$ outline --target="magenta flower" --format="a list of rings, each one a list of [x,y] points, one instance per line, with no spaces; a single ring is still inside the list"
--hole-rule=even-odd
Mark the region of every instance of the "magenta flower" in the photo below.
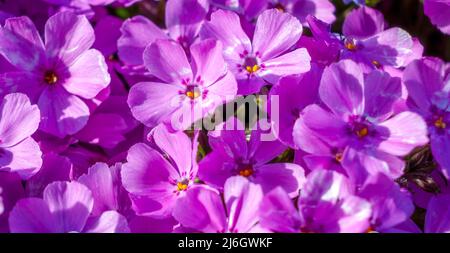
[[[49,184],[44,191],[43,195],[43,199],[37,198],[26,198],[19,200],[11,212],[9,218],[9,224],[11,232],[16,233],[62,233],[73,232],[96,233],[111,233],[116,232],[123,233],[129,231],[126,219],[115,211],[107,211],[96,217],[90,217],[94,202],[91,191],[85,186],[76,182],[66,182],[60,181]]]
[[[247,142],[244,127],[237,119],[233,117],[226,122],[216,127],[217,130],[209,133],[209,142],[214,150],[201,160],[199,167],[199,178],[209,184],[222,190],[227,178],[238,175],[247,178],[252,182],[262,186],[263,192],[267,192],[278,186],[280,186],[288,192],[293,197],[297,195],[305,180],[303,168],[297,164],[289,163],[268,163],[273,159],[282,153],[287,148],[278,141],[267,141],[261,140],[263,131],[258,128],[251,132],[250,140]],[[227,130],[229,126],[234,126],[233,130]]]
[[[209,113],[213,112],[218,106],[235,98],[237,86],[234,76],[227,68],[222,55],[222,46],[220,42],[208,38],[191,46],[190,51],[193,59],[190,64],[182,47],[178,43],[168,40],[158,40],[147,47],[144,53],[144,61],[147,68],[150,73],[161,80],[161,82],[142,82],[132,86],[128,99],[128,103],[135,118],[149,127],[153,127],[160,123],[164,123],[178,130],[187,128],[193,123]]]
[[[28,179],[39,171],[42,164],[41,151],[36,141],[31,136],[37,129],[39,124],[40,112],[36,105],[31,105],[30,100],[24,94],[14,93],[5,96],[0,105],[0,171],[4,171],[17,172],[22,179]]]
[[[259,220],[258,215],[259,208],[263,195],[262,190],[259,186],[252,183],[243,177],[231,177],[225,183],[224,188],[223,201],[221,194],[215,189],[205,186],[196,186],[187,191],[185,195],[179,199],[176,203],[173,214],[176,220],[178,220],[182,226],[195,231],[207,233],[237,233],[260,232],[265,231],[257,225]]]
[[[400,79],[391,77],[386,73],[374,71],[364,77],[362,70],[357,64],[349,60],[343,60],[326,68],[323,74],[319,89],[319,96],[328,109],[325,109],[317,105],[311,105],[305,108],[294,129],[295,141],[300,148],[308,153],[324,155],[316,152],[318,142],[310,141],[317,138],[333,147],[332,154],[335,163],[342,163],[347,175],[357,184],[362,184],[368,176],[381,172],[394,179],[402,175],[404,163],[398,156],[407,155],[414,148],[427,143],[426,125],[419,115],[408,111],[393,115],[392,105],[400,96],[401,88]]]
[[[292,232],[323,233],[359,233],[367,231],[370,225],[369,220],[371,213],[371,207],[369,203],[363,199],[354,195],[354,191],[353,186],[347,178],[337,172],[324,170],[316,170],[309,174],[305,185],[298,200],[298,211],[295,207],[288,195],[283,189],[279,187],[266,194],[260,206],[260,225],[265,228],[275,232],[294,233]]]
[[[450,107],[449,98],[450,76],[448,72],[446,74],[446,65],[439,58],[423,58],[423,59],[415,61],[408,65],[404,72],[403,79],[409,95],[408,100],[408,104],[410,108],[421,115],[428,125],[428,132],[430,136],[431,149],[435,159],[441,166],[443,172],[447,178],[450,178],[450,159],[448,152],[450,145]]]
[[[443,33],[450,34],[450,21],[448,17],[450,16],[450,1],[448,0],[425,0],[423,1],[424,7],[424,11],[426,15],[430,18],[431,22],[439,28]]]
[[[215,12],[211,15],[211,21],[205,22],[200,33],[202,38],[215,38],[222,41],[224,49],[224,57],[229,69],[233,72],[236,77],[239,86],[238,93],[244,95],[258,92],[266,83],[275,84],[280,77],[293,74],[300,74],[306,72],[310,69],[310,58],[306,50],[302,48],[290,50],[299,39],[302,33],[302,27],[299,21],[291,15],[273,9],[265,11],[258,17],[252,42],[243,30],[240,23],[238,15],[232,12],[219,10]],[[223,27],[228,27],[228,29],[223,29]]]
[[[386,66],[401,67],[406,65],[408,58],[413,52],[414,43],[410,35],[403,29],[395,27],[383,30],[384,24],[382,15],[376,11],[366,7],[362,7],[354,11],[347,16],[343,30],[345,38],[343,42],[343,49],[341,53],[341,59],[351,59],[357,62],[369,70],[379,68]],[[363,23],[367,21],[367,24]]]
[[[110,79],[103,55],[95,49],[89,49],[94,41],[94,32],[87,19],[82,16],[77,16],[69,12],[60,12],[49,18],[45,27],[45,36],[46,40],[44,45],[38,32],[30,19],[26,17],[12,18],[6,21],[5,27],[0,28],[0,52],[17,70],[10,72],[0,75],[0,83],[3,93],[18,91],[27,94],[32,102],[37,104],[41,112],[41,121],[39,129],[45,132],[61,137],[75,133],[85,126],[90,114],[88,107],[83,99],[89,100],[93,98],[110,83]]]
[[[127,158],[127,163],[124,164],[121,171],[122,182],[125,189],[129,192],[132,203],[132,207],[137,215],[146,215],[161,218],[166,217],[171,215],[176,199],[183,195],[187,189],[192,186],[196,177],[198,168],[195,160],[197,140],[192,141],[182,132],[170,133],[164,125],[160,125],[152,131],[152,137],[154,144],[154,148],[142,143],[136,144],[130,148]]]

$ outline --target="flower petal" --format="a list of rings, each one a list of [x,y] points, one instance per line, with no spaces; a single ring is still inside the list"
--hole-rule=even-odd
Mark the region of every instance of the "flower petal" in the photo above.
[[[143,82],[135,85],[131,88],[128,98],[128,104],[134,117],[148,127],[153,127],[162,122],[169,121],[170,120],[169,116],[175,111],[181,107],[181,101],[180,92],[184,88],[181,86],[163,83],[155,83]]]
[[[230,64],[241,64],[242,59],[239,55],[246,51],[249,53],[251,52],[251,44],[250,40],[243,30],[240,23],[239,16],[235,13],[230,11],[218,10],[211,14],[211,21],[204,23],[200,32],[201,38],[214,38],[222,42],[223,46],[223,52],[225,60]],[[227,27],[227,30],[222,28]]]
[[[63,228],[59,225],[61,225],[53,214],[51,213],[47,204],[44,200],[36,198],[26,198],[18,201],[16,205],[11,212],[9,217],[9,221],[10,231],[13,233],[60,233],[64,232]]]
[[[350,115],[361,115],[364,108],[363,83],[363,75],[360,67],[355,62],[348,60],[344,60],[337,63],[332,64],[324,70],[319,89],[320,98],[328,107],[332,111],[337,115],[342,117],[344,119]]]
[[[130,231],[126,218],[117,212],[115,211],[107,211],[102,213],[99,217],[91,218],[87,221],[83,232],[88,233],[129,233]]]
[[[93,45],[95,38],[94,31],[90,23],[84,15],[75,15],[74,13],[66,11],[67,12],[60,12],[50,17],[45,26],[45,37],[46,39],[45,44],[47,57],[56,61],[61,60],[68,66],[72,65],[75,59],[85,51],[89,49]]]
[[[40,130],[61,137],[78,132],[80,130],[86,125],[89,115],[89,109],[83,100],[82,100],[76,96],[70,94],[61,87],[57,86],[55,87],[48,87],[44,90],[39,99],[38,104],[41,114]]]
[[[91,191],[85,186],[77,182],[66,182],[60,181],[49,184],[43,192],[43,199],[48,205],[49,210],[56,219],[56,223],[60,225],[63,232],[69,232],[74,231],[81,232],[92,210],[94,200],[93,200]]]
[[[12,172],[16,172],[20,175],[22,179],[28,179],[34,175],[38,172],[42,165],[42,153],[39,146],[37,142],[30,137],[25,139],[19,143],[13,146],[3,149],[0,158],[0,166],[1,170],[6,169]]]
[[[70,77],[62,84],[69,93],[74,94],[86,99],[93,99],[98,93],[109,85],[111,79],[108,70],[104,57],[100,52],[95,49],[90,49],[81,54],[71,66],[69,67]]]
[[[265,61],[276,57],[290,48],[298,41],[302,33],[302,27],[298,19],[287,13],[283,13],[275,9],[271,9],[263,12],[258,18],[253,39],[253,53],[259,52],[263,61]]]
[[[5,96],[0,107],[0,147],[6,147],[14,145],[33,134],[37,129],[39,125],[40,113],[38,107],[35,105],[31,105],[29,98],[25,95],[20,93],[13,93]]]
[[[118,50],[118,54],[120,58],[125,64],[132,65],[140,65],[144,64],[142,57],[144,51],[147,46],[148,45],[154,42],[158,39],[168,39],[168,36],[159,28],[153,23],[144,16],[138,15],[126,20],[122,25],[121,30],[122,36],[117,40]]]
[[[223,206],[221,197],[218,191],[212,189],[205,186],[198,186],[189,190],[184,197],[180,198],[177,202],[174,209],[173,216],[185,227],[201,231],[207,233],[225,232],[227,227],[225,210]]]
[[[193,74],[184,50],[178,43],[170,40],[156,40],[155,42],[147,46],[143,54],[143,58],[145,66],[149,72],[151,74],[167,83],[181,84],[183,80],[192,80]]]

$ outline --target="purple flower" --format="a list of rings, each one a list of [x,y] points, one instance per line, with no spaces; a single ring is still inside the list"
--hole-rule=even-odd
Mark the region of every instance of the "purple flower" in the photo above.
[[[357,184],[362,184],[369,175],[374,175],[380,172],[385,174],[392,178],[396,178],[402,175],[404,163],[398,156],[405,156],[414,148],[427,143],[426,124],[417,113],[409,112],[403,112],[393,116],[392,105],[400,97],[401,87],[400,79],[391,77],[386,73],[379,71],[374,71],[364,77],[361,67],[348,59],[328,66],[324,71],[319,88],[319,96],[328,109],[325,109],[317,105],[310,105],[304,109],[294,128],[294,138],[298,146],[308,153],[321,156],[332,164],[341,163],[350,179]],[[321,153],[317,145],[321,143],[332,147],[331,153]],[[321,142],[315,142],[317,138]]]
[[[135,118],[149,127],[153,127],[160,123],[165,123],[175,129],[186,129],[193,123],[207,114],[212,112],[219,106],[235,97],[237,87],[234,76],[227,68],[222,55],[222,45],[219,41],[208,39],[192,45],[190,49],[192,60],[190,64],[182,47],[178,43],[168,40],[158,40],[147,47],[144,53],[144,61],[147,68],[150,73],[161,80],[161,82],[142,82],[132,86],[128,99],[128,103]]]
[[[449,18],[450,14],[450,1],[448,0],[425,0],[423,1],[424,7],[424,11],[426,15],[430,18],[431,22],[439,28],[442,32],[450,35],[450,22]]]
[[[264,228],[277,232],[291,233],[295,232],[318,233],[358,233],[367,231],[369,227],[369,219],[371,215],[371,207],[369,203],[363,199],[354,195],[353,185],[347,178],[337,172],[324,170],[315,170],[309,174],[305,185],[298,200],[298,211],[286,192],[279,187],[266,194],[260,206],[260,225]]]
[[[334,14],[335,8],[333,4],[328,0],[272,0],[271,7],[278,9],[278,10],[290,13],[299,19],[303,25],[308,26],[308,23],[305,18],[309,15],[315,16],[318,19],[326,23],[330,24],[334,22],[336,18]]]
[[[428,132],[430,136],[431,149],[435,159],[440,165],[446,177],[450,179],[450,158],[447,151],[450,150],[450,104],[449,100],[450,96],[450,75],[446,71],[446,66],[439,58],[424,58],[415,61],[408,65],[403,74],[403,80],[408,90],[408,104],[410,108],[421,115],[428,125]]]
[[[30,101],[26,95],[18,93],[5,95],[0,105],[0,171],[4,171],[17,172],[22,179],[28,179],[39,171],[42,164],[41,151],[36,141],[31,136],[37,129],[39,124],[40,112],[36,105],[31,105]]]
[[[137,69],[142,68],[145,63],[142,56],[146,47],[152,43],[159,39],[171,39],[179,43],[186,51],[193,44],[197,37],[201,26],[209,9],[209,5],[207,0],[168,0],[165,9],[165,22],[167,29],[167,33],[143,16],[135,16],[125,21],[121,28],[122,35],[118,41],[118,53],[121,60],[127,65]]]
[[[262,189],[267,192],[280,185],[284,189],[292,196],[296,196],[305,181],[303,168],[296,164],[290,163],[268,163],[273,159],[279,155],[285,150],[285,146],[278,141],[265,141],[261,139],[264,132],[260,129],[254,129],[251,133],[250,140],[247,142],[244,127],[237,119],[233,117],[226,122],[216,127],[217,130],[209,133],[209,143],[214,150],[202,159],[199,165],[199,178],[212,186],[222,189],[225,183],[228,178],[237,175],[248,178],[252,182],[261,185]],[[237,130],[227,130],[231,127]]]
[[[182,226],[197,231],[207,233],[223,233],[227,232],[236,233],[263,232],[257,224],[259,220],[258,215],[259,208],[263,195],[261,188],[242,177],[231,177],[225,182],[224,189],[223,201],[221,194],[216,190],[206,186],[196,186],[187,191],[187,193],[177,201],[173,212],[175,219],[179,221]]]
[[[224,48],[223,54],[229,68],[235,75],[239,85],[238,94],[250,94],[259,91],[262,86],[267,82],[274,85],[280,77],[293,74],[300,74],[306,72],[310,69],[310,58],[305,48],[301,48],[290,51],[302,34],[302,27],[299,21],[290,14],[284,13],[272,9],[265,11],[258,17],[252,42],[243,30],[240,23],[238,15],[232,12],[219,10],[215,12],[211,15],[211,21],[205,22],[200,33],[202,38],[215,38],[223,42]],[[222,29],[226,27],[229,29]]]
[[[19,200],[11,212],[9,218],[9,224],[11,232],[16,233],[57,233],[74,232],[97,233],[111,233],[116,232],[123,233],[129,231],[126,219],[115,211],[107,211],[96,217],[90,217],[94,202],[91,191],[85,186],[76,182],[66,182],[60,181],[49,184],[45,189],[43,193],[43,199],[39,198],[26,198]]]
[[[61,12],[49,18],[45,28],[45,46],[42,41],[37,30],[29,18],[23,17],[7,19],[5,27],[0,28],[0,52],[10,63],[16,67],[16,71],[5,73],[0,76],[0,83],[4,92],[18,91],[27,94],[33,102],[37,104],[41,112],[40,130],[61,137],[75,133],[86,125],[90,113],[88,107],[82,99],[91,100],[110,83],[110,79],[103,55],[95,49],[89,49],[94,41],[94,32],[87,19],[82,16],[77,16],[68,12]]]
[[[127,161],[123,166],[121,172],[122,183],[125,189],[129,192],[132,203],[132,207],[137,215],[146,215],[161,218],[166,217],[171,215],[173,207],[177,198],[184,195],[185,191],[192,186],[197,174],[197,166],[195,158],[196,154],[196,140],[192,141],[182,132],[170,133],[164,125],[160,125],[152,131],[152,138],[155,145],[154,149],[148,145],[143,143],[139,143],[132,146],[128,152]]]

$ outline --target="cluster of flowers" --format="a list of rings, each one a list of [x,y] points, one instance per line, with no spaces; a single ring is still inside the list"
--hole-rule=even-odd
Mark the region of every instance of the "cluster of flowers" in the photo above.
[[[450,186],[446,183],[450,176],[450,65],[437,58],[423,56],[423,45],[400,27],[388,27],[381,12],[364,5],[364,1],[343,1],[354,8],[346,15],[341,34],[331,32],[335,8],[329,0],[168,0],[165,6],[165,29],[161,28],[143,15],[135,15],[125,20],[112,15],[112,10],[137,4],[162,5],[156,1],[122,0],[37,0],[5,0],[0,6],[0,232],[356,232],[450,232]],[[278,108],[254,120],[242,120],[240,107],[210,130],[191,127],[241,96],[255,95],[260,108],[259,94],[269,97],[265,104],[278,104]],[[450,34],[450,0],[424,0],[424,9],[431,21],[444,33]],[[411,219],[417,210],[426,210],[423,222]],[[276,137],[268,141],[262,137],[268,132]],[[267,121],[272,128],[261,127]]]

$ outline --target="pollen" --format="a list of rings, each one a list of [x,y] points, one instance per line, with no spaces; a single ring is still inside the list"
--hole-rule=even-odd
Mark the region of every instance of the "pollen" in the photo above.
[[[343,153],[339,152],[340,153],[336,153],[335,156],[335,160],[340,163],[341,161],[342,163],[343,157]]]
[[[186,90],[185,93],[185,95],[191,99],[195,99],[201,96],[201,92],[199,88],[195,85],[189,85]]]
[[[247,166],[245,167],[239,171],[239,175],[244,177],[248,177],[252,175],[253,175],[254,171],[252,167],[253,166]]]
[[[255,64],[256,65],[250,66],[246,66],[246,71],[251,74],[252,74],[258,71],[260,68],[259,66]]]
[[[56,76],[55,72],[52,71],[48,71],[45,73],[44,80],[47,84],[53,84],[57,83],[58,79],[57,74]]]
[[[177,190],[180,191],[186,191],[188,187],[188,182],[182,181],[183,182],[178,182],[177,185]]]
[[[198,98],[200,96],[200,92],[196,91],[187,91],[186,94],[186,96],[192,99]]]
[[[351,51],[355,51],[357,48],[356,44],[351,40],[347,40],[346,42],[345,40],[345,44],[344,42],[346,48]]]
[[[442,129],[445,129],[446,128],[446,124],[443,119],[442,115],[441,117],[438,118],[434,123],[435,127]]]
[[[356,131],[356,135],[360,138],[362,138],[368,135],[369,132],[367,127],[363,127],[362,129]]]
[[[374,60],[373,59],[372,63],[376,68],[380,68],[381,66],[381,65],[378,61]]]

